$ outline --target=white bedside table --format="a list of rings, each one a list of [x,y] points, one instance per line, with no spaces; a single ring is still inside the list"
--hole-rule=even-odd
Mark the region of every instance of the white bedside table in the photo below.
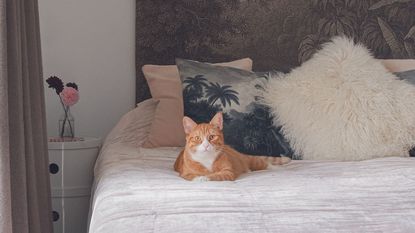
[[[50,176],[52,200],[54,233],[86,233],[87,229],[88,215],[92,183],[93,181],[93,169],[101,144],[101,140],[97,138],[91,138],[85,137],[83,141],[69,142],[51,142],[50,139],[48,144],[49,158],[49,172]]]

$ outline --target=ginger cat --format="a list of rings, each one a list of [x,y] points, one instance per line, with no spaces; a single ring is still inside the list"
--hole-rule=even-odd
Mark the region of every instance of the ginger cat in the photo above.
[[[191,118],[184,117],[183,124],[186,135],[186,145],[184,149],[177,158],[174,167],[175,171],[179,172],[181,177],[187,180],[198,181],[221,181],[228,180],[232,181],[242,174],[249,171],[262,170],[266,169],[272,165],[279,165],[287,163],[291,160],[287,157],[276,157],[256,156],[246,155],[239,152],[224,144],[224,137],[222,132],[223,126],[223,117],[221,112],[218,112],[209,123],[196,124]]]

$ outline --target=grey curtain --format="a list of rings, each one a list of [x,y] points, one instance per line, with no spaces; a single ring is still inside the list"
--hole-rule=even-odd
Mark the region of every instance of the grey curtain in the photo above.
[[[1,34],[0,53],[0,170],[0,232],[5,233],[14,232],[19,233],[32,232],[47,233],[52,232],[50,186],[49,182],[46,127],[42,72],[39,25],[37,0],[0,0],[0,30]]]

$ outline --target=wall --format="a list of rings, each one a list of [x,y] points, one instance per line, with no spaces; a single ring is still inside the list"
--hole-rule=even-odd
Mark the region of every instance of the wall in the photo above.
[[[55,75],[61,78],[66,82],[77,82],[80,92],[80,102],[72,107],[71,111],[75,118],[76,136],[93,136],[104,137],[123,114],[134,106],[135,90],[135,48],[134,44],[135,34],[135,0],[125,0],[121,1],[107,0],[39,0],[39,5],[44,78]],[[49,136],[57,135],[57,126],[59,117],[63,111],[60,105],[59,100],[55,92],[47,87],[45,82],[46,106]]]

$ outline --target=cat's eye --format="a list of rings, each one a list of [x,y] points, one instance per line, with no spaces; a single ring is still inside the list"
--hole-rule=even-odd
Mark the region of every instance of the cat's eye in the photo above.
[[[213,135],[209,135],[208,138],[209,141],[214,139],[215,136]]]
[[[199,141],[200,139],[200,137],[199,136],[195,136],[194,139],[194,140]]]

